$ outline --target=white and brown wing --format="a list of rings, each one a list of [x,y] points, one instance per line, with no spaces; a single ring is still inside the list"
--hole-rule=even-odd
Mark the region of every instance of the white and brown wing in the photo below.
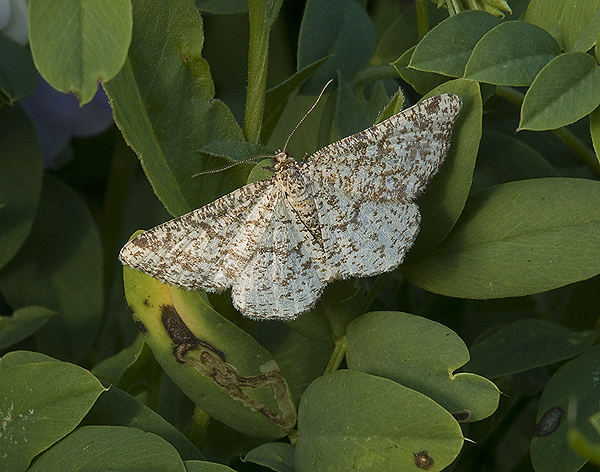
[[[365,277],[393,270],[401,264],[419,232],[420,214],[416,203],[390,200],[384,201],[377,201],[365,199],[358,195],[348,193],[333,186],[315,183],[311,186],[314,190],[313,196],[321,225],[321,234],[330,281],[352,277]]]
[[[377,201],[389,200],[410,201],[417,197],[424,189],[431,176],[439,169],[450,145],[452,127],[459,114],[462,103],[460,97],[452,94],[442,94],[428,99],[413,106],[368,129],[326,146],[307,158],[303,163],[302,172],[313,181],[331,185],[348,193],[367,199]]]
[[[279,192],[271,179],[252,183],[234,191],[201,208],[169,221],[139,235],[126,244],[122,249],[119,257],[122,263],[148,274],[164,282],[191,289],[215,292],[220,292],[231,286],[255,254],[258,245],[269,225],[279,196]]]
[[[279,200],[271,217],[269,226],[258,243],[254,255],[233,284],[232,295],[235,307],[247,316],[257,319],[291,320],[309,309],[318,299],[329,278],[321,242],[313,236],[301,219],[300,215],[290,205],[285,197]]]

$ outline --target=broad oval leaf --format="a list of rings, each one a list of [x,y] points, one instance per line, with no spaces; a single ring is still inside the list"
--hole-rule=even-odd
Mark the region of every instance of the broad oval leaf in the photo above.
[[[93,0],[62,0],[58,2],[48,2],[44,0],[31,0],[29,6],[29,37],[34,60],[43,77],[56,89],[64,93],[73,92],[79,96],[82,105],[90,101],[95,94],[98,80],[108,81],[115,76],[124,63],[131,37],[132,23],[131,0],[104,0],[100,2]]]
[[[546,178],[512,182],[487,188],[470,196],[461,217],[448,237],[425,258],[403,266],[403,272],[412,283],[432,292],[456,297],[478,299],[512,297],[538,293],[592,277],[600,273],[600,255],[597,249],[600,244],[600,182],[584,179]]]
[[[347,335],[348,344],[346,360],[349,368],[391,379],[407,387],[427,395],[453,414],[464,414],[467,421],[477,421],[489,416],[497,409],[499,398],[499,391],[493,383],[486,379],[477,375],[463,372],[453,373],[469,361],[469,351],[458,335],[448,328],[438,323],[419,316],[398,312],[370,312],[356,319],[348,326]]]
[[[237,166],[223,172],[192,178],[196,174],[204,170],[213,170],[231,162],[231,160],[202,154],[200,150],[212,141],[243,140],[243,134],[232,113],[224,103],[214,98],[214,86],[207,61],[201,56],[204,39],[202,18],[192,2],[185,0],[136,0],[133,5],[134,22],[131,45],[124,65],[120,72],[104,86],[112,105],[115,121],[128,143],[137,154],[154,191],[170,214],[178,216],[208,203],[216,198],[244,184],[248,171],[247,166]]]
[[[455,459],[463,445],[463,436],[459,425],[449,413],[428,397],[391,380],[356,371],[342,370],[319,378],[310,385],[302,397],[299,410],[298,437],[295,455],[295,472],[325,472],[340,470],[393,472],[423,469],[435,472],[441,471]]]
[[[34,472],[43,472],[50,471],[63,472],[79,470],[125,472],[135,470],[142,470],[146,472],[185,472],[186,470],[182,460],[173,446],[155,434],[145,432],[135,428],[116,426],[85,426],[78,429],[39,456],[29,471]]]
[[[560,47],[551,35],[542,29],[532,24],[521,21],[510,21],[498,25],[485,34],[474,48],[465,69],[465,78],[497,85],[518,86],[526,86],[530,85],[538,73],[546,64],[560,53]]]
[[[92,345],[99,327],[103,300],[102,246],[96,225],[86,205],[72,189],[51,175],[47,175],[44,180],[40,204],[31,233],[19,252],[4,269],[0,275],[0,288],[11,306],[16,308],[33,305],[41,305],[57,311],[57,315],[51,318],[35,335],[36,341],[49,353],[62,359],[79,360],[86,356]]]
[[[453,77],[462,77],[466,66],[473,49],[480,39],[490,30],[499,24],[500,20],[492,14],[481,11],[464,11],[445,20],[429,31],[416,47],[408,67],[428,72],[433,72]]]
[[[280,438],[295,425],[296,411],[290,395],[289,388],[275,360],[254,338],[215,311],[207,302],[205,294],[162,284],[146,274],[124,267],[125,292],[128,304],[147,344],[152,350],[156,359],[165,371],[188,397],[214,418],[243,433],[257,437]]]
[[[598,398],[600,398],[600,383],[597,376],[600,371],[600,345],[595,345],[576,358],[565,364],[554,374],[546,386],[539,401],[537,419],[538,423],[531,445],[531,458],[535,469],[551,472],[576,472],[587,462],[586,458],[577,454],[568,446],[568,427],[575,427],[591,441],[596,441],[598,433],[588,419],[598,411]]]
[[[519,180],[547,177],[560,177],[559,172],[535,149],[514,136],[493,131],[487,131],[483,133],[477,160],[477,166],[475,167],[471,192],[475,192],[484,188],[503,183]]]
[[[371,56],[375,48],[375,29],[369,16],[361,4],[353,0],[330,0],[326,2],[318,0],[308,0],[305,7],[298,40],[298,70],[303,68],[326,56],[333,56],[303,84],[301,88],[304,94],[318,94],[328,80],[335,77],[338,69],[344,78],[351,78],[367,61]]]
[[[525,95],[522,107],[519,129],[540,130],[554,129],[571,124],[589,114],[600,105],[600,68],[593,57],[585,53],[575,52],[560,55],[548,63],[540,72]]]
[[[498,328],[476,343],[471,349],[471,361],[467,364],[466,368],[487,377],[498,377],[516,373],[561,361],[580,354],[592,345],[599,333],[592,330],[575,332],[557,323],[544,320],[532,319],[523,319]]]
[[[244,462],[250,462],[267,467],[277,472],[295,472],[294,461],[295,448],[290,444],[278,442],[276,443],[265,443],[250,451],[248,453],[244,459]]]
[[[83,425],[104,425],[133,427],[160,436],[176,448],[183,459],[203,459],[202,455],[192,442],[170,423],[156,412],[133,397],[112,385],[108,391],[101,395],[83,421]]]
[[[396,69],[396,70],[401,78],[409,84],[418,92],[422,94],[426,94],[432,89],[440,85],[449,79],[449,77],[443,75],[430,72],[426,72],[408,67],[415,48],[414,46],[405,52],[395,61],[390,64]]]
[[[554,36],[564,50],[586,52],[595,45],[600,33],[600,0],[571,0],[567,2],[560,0],[531,0],[526,11],[525,20],[544,29]]]
[[[31,123],[23,111],[18,107],[3,107],[0,111],[0,175],[0,204],[4,205],[0,210],[0,267],[4,266],[8,261],[14,257],[26,239],[32,227],[36,213],[42,187],[43,161],[42,149],[37,139],[36,133]]]
[[[62,362],[37,362],[0,369],[0,416],[2,420],[2,433],[0,437],[0,470],[15,472],[25,471],[33,458],[60,439],[76,427],[104,390],[99,381],[88,371],[78,366]],[[56,470],[51,467],[44,470]]]

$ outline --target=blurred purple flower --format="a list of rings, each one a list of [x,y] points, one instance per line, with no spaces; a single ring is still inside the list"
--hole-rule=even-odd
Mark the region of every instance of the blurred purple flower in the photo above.
[[[113,122],[112,112],[103,89],[100,85],[96,94],[92,101],[80,108],[78,100],[75,96],[59,92],[51,87],[45,80],[41,79],[37,90],[31,95],[19,101],[19,103],[32,121],[36,129],[43,148],[45,163],[45,167],[53,169],[58,167],[57,157],[64,151],[73,136],[80,137],[87,137],[100,134],[110,127]]]

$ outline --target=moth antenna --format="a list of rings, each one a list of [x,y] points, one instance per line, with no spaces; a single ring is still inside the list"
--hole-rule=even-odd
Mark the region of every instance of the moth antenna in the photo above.
[[[304,120],[312,111],[316,106],[322,97],[326,89],[333,81],[331,78],[325,85],[318,96],[314,103],[304,115],[298,122],[289,135],[286,141],[282,152],[285,152],[291,138],[301,124]]]
[[[201,175],[216,173],[223,171],[238,165],[244,163],[271,157],[267,155],[262,155],[260,156],[256,156],[245,159],[231,163],[221,167],[214,169],[200,172],[191,176],[191,179]]]
[[[319,102],[328,86],[334,81],[331,78],[325,85],[321,91],[317,98],[313,104],[295,126],[289,135],[286,141],[282,152],[285,152],[291,138],[295,132],[307,116],[309,115]],[[217,173],[228,169],[240,164],[257,160],[264,158],[274,157],[272,156],[265,155],[261,156],[256,156],[232,163],[226,165],[215,169],[200,172],[191,176],[191,178],[195,178],[195,177],[208,174]]]

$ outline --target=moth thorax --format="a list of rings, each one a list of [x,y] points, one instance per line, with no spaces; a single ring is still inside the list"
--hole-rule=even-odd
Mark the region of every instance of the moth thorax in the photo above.
[[[295,161],[290,155],[287,151],[280,151],[272,157],[272,163],[276,171],[279,171],[295,164]]]

